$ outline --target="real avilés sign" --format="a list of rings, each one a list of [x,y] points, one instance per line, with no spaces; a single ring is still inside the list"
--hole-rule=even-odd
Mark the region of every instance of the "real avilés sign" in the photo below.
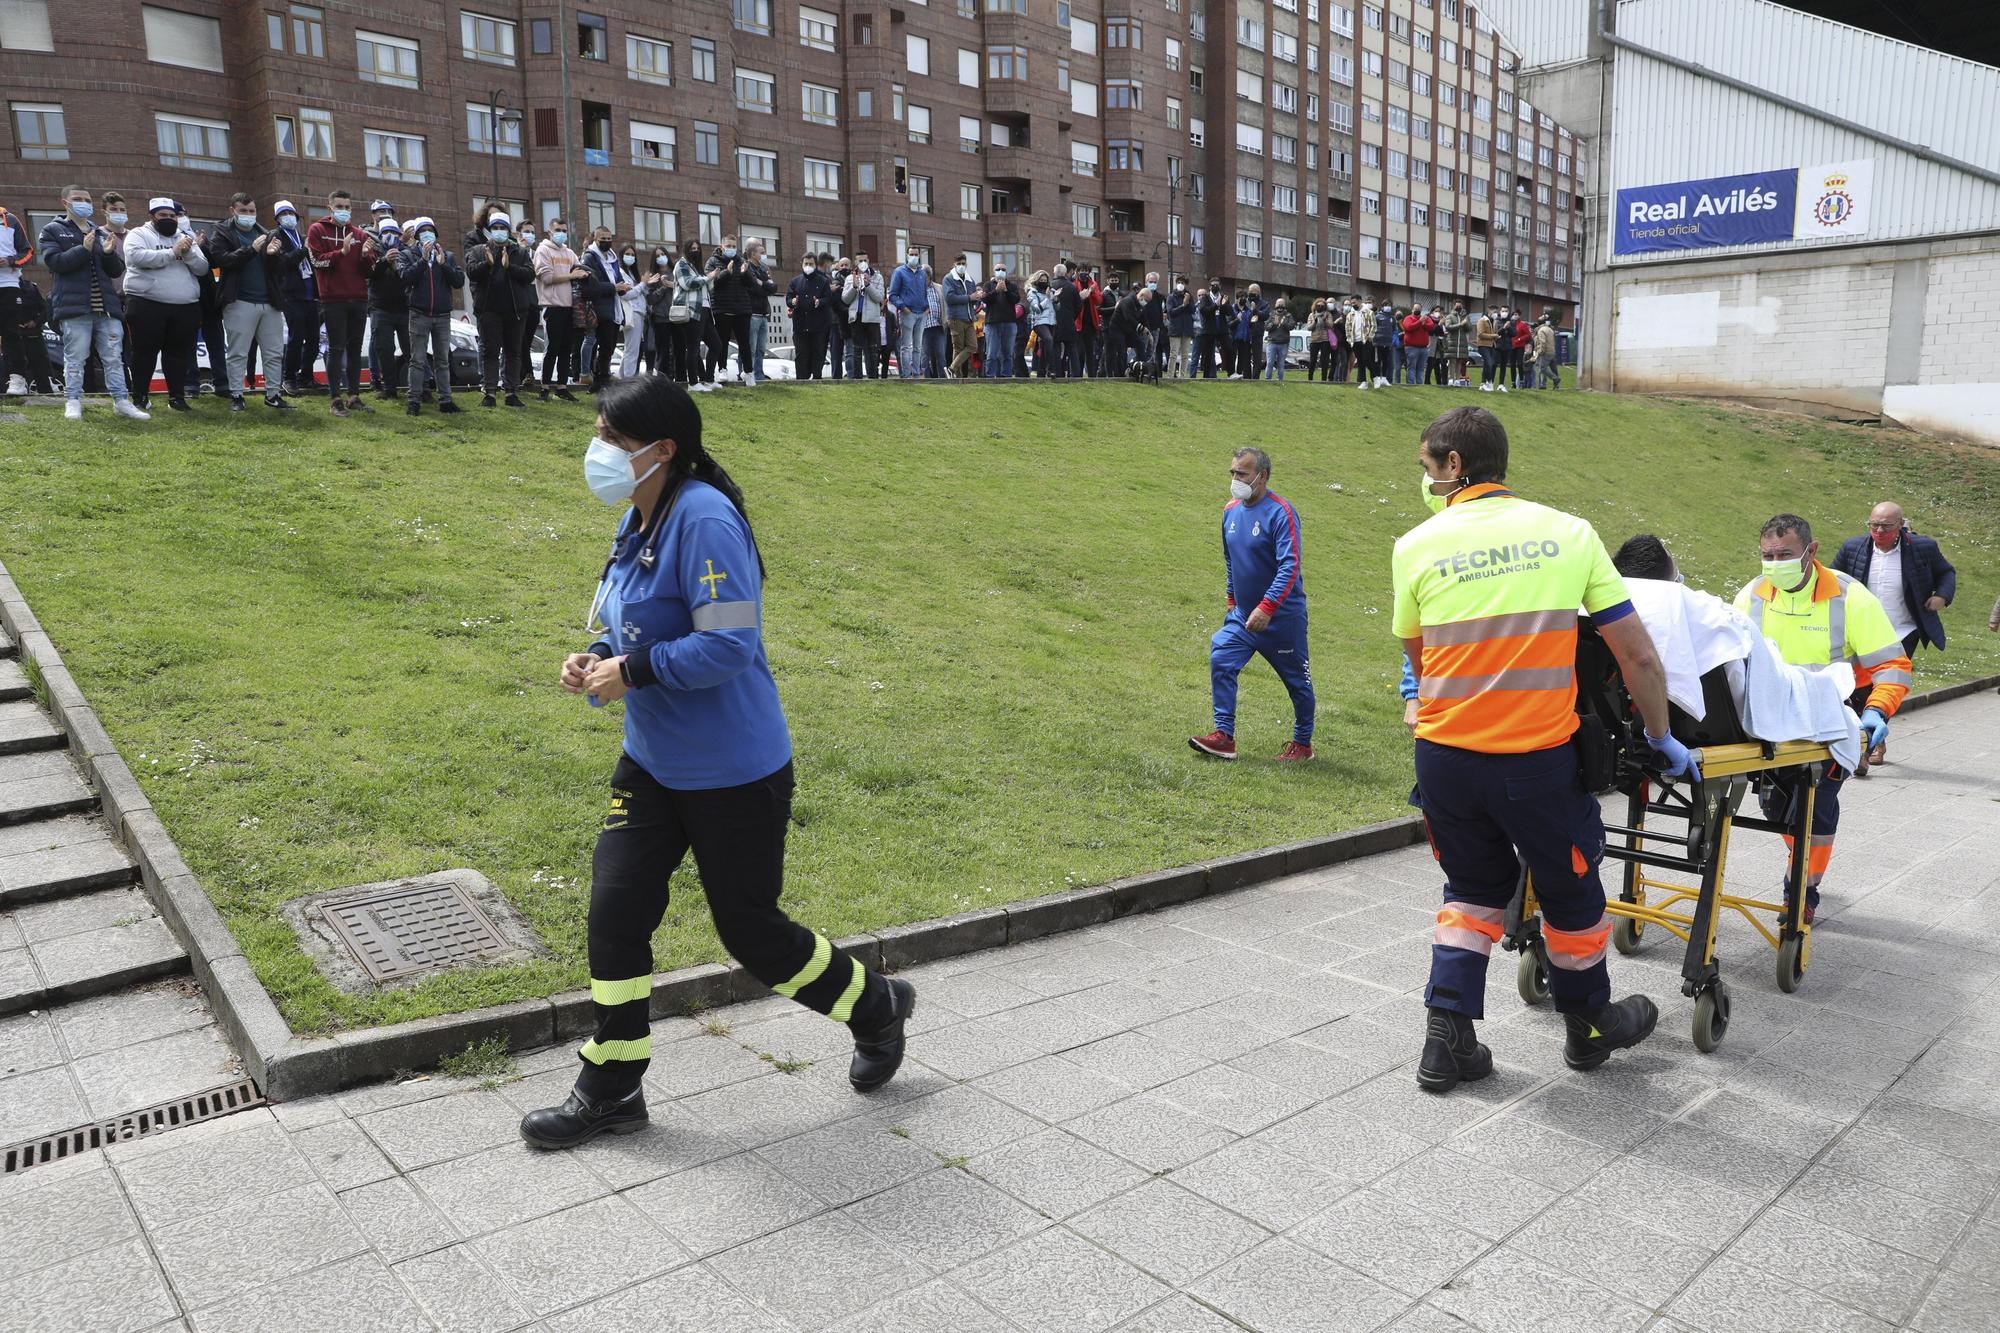
[[[1614,232],[1614,253],[1623,255],[1866,234],[1864,202],[1872,173],[1872,159],[1623,189],[1618,192]]]

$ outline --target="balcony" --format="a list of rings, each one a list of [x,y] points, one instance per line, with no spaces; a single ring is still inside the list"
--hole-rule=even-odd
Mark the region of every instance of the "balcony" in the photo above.
[[[1166,253],[1163,237],[1157,237],[1145,232],[1136,230],[1119,231],[1115,229],[1104,233],[1105,263],[1143,265],[1153,263],[1156,249],[1163,267]]]
[[[1026,117],[1033,113],[1049,115],[1058,110],[1052,84],[1046,88],[1034,81],[1022,79],[988,79],[984,86],[984,105],[989,114]]]

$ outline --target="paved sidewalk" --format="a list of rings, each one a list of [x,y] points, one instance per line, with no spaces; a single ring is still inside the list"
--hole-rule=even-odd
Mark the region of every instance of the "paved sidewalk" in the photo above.
[[[1737,1005],[1726,1043],[1707,1057],[1694,1051],[1671,940],[1612,964],[1617,988],[1652,993],[1665,1011],[1655,1039],[1589,1076],[1563,1069],[1559,1020],[1515,999],[1510,955],[1495,960],[1484,1032],[1500,1064],[1493,1079],[1438,1099],[1412,1082],[1438,873],[1420,848],[1038,943],[914,970],[923,1000],[911,1065],[886,1094],[864,1100],[845,1088],[845,1031],[775,1000],[657,1025],[650,1131],[565,1154],[533,1153],[515,1137],[520,1110],[560,1098],[575,1070],[570,1050],[535,1053],[514,1082],[392,1085],[247,1113],[0,1182],[0,1329],[300,1330],[1097,1330],[1672,1330],[2000,1330],[2000,701],[1985,695],[1913,714],[1895,726],[1890,767],[1844,791],[1845,822],[1803,990],[1779,994],[1770,950],[1740,921],[1725,922],[1724,965]],[[1735,839],[1731,884],[1755,890],[1780,873],[1776,838],[1747,832]]]

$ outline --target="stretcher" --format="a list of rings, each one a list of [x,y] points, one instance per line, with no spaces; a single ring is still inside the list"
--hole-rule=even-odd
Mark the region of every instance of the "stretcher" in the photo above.
[[[1806,741],[1766,742],[1745,735],[1721,667],[1702,677],[1705,719],[1697,721],[1677,707],[1671,708],[1671,731],[1693,754],[1701,772],[1700,782],[1662,777],[1609,649],[1586,618],[1579,626],[1577,667],[1579,747],[1587,784],[1599,797],[1615,790],[1626,796],[1626,824],[1606,824],[1605,857],[1623,863],[1622,890],[1607,902],[1614,946],[1623,955],[1638,953],[1654,928],[1685,940],[1682,992],[1694,1000],[1692,1041],[1703,1053],[1717,1049],[1730,1025],[1730,992],[1715,958],[1720,919],[1730,911],[1745,919],[1776,952],[1776,983],[1784,993],[1798,990],[1810,961],[1811,928],[1803,919],[1815,793],[1832,755],[1828,744]],[[1741,896],[1725,890],[1725,870],[1732,832],[1738,828],[1789,835],[1791,850],[1780,902]],[[1524,1002],[1538,1005],[1547,999],[1549,962],[1531,876],[1525,866],[1503,927],[1503,947],[1518,952],[1517,987]],[[1740,813],[1745,795],[1782,774],[1797,779],[1796,794],[1784,819],[1772,820]],[[1648,870],[1678,872],[1699,878],[1696,886],[1654,878]]]

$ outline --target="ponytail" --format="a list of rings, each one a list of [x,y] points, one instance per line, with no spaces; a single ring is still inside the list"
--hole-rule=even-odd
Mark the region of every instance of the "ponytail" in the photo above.
[[[722,492],[742,517],[759,561],[760,578],[766,569],[753,532],[742,490],[703,446],[701,413],[686,388],[662,375],[651,375],[617,379],[597,395],[598,410],[608,425],[620,435],[636,441],[674,440],[677,448],[668,468],[671,484],[676,487],[691,477]]]

